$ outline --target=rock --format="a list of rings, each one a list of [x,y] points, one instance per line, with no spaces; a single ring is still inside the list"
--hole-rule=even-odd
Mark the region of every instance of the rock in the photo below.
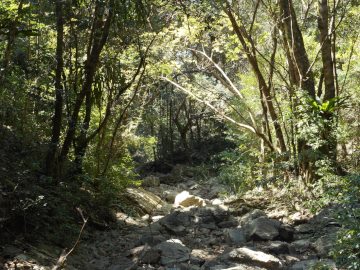
[[[117,270],[121,270],[126,269],[132,265],[133,263],[131,260],[125,257],[119,256],[121,257],[117,257],[111,261],[111,263],[108,262],[105,264],[104,260],[98,260],[96,264],[97,264],[96,267],[87,267],[84,269],[91,269],[91,270],[95,269],[102,270],[100,269]]]
[[[191,265],[195,265],[199,266],[204,265],[202,264],[206,261],[198,257],[194,256],[191,255],[190,258],[190,263]]]
[[[288,242],[293,241],[294,237],[294,230],[291,226],[283,224],[282,224],[279,229],[279,236],[281,240]]]
[[[266,213],[264,211],[257,209],[254,210],[244,215],[240,220],[240,224],[243,225],[248,223],[257,218],[258,218],[262,216],[266,216]]]
[[[167,191],[164,191],[165,200],[169,203],[174,204],[176,196],[177,196],[178,192],[174,191],[170,191],[166,190]]]
[[[158,209],[154,212],[157,215],[166,215],[170,213],[173,209],[173,205],[168,203],[163,203],[162,207]]]
[[[235,220],[231,220],[227,221],[223,221],[217,224],[219,228],[229,228],[238,226],[238,222]]]
[[[223,201],[218,198],[214,199],[211,201],[212,206],[213,205],[219,205],[223,204]]]
[[[182,266],[184,270],[201,270],[201,267],[197,265],[192,265],[194,264],[190,265],[182,263],[184,264],[180,265]]]
[[[244,230],[240,228],[235,228],[237,229],[229,229],[225,230],[225,238],[228,243],[231,244],[241,245],[246,243],[246,236]]]
[[[157,222],[161,219],[165,217],[162,215],[155,215],[157,216],[153,216],[149,219],[153,222]]]
[[[321,237],[315,241],[314,246],[315,249],[319,256],[324,257],[328,256],[330,252],[335,246],[337,238],[337,235],[334,233],[330,234],[328,234]]]
[[[146,244],[150,246],[154,246],[158,244],[167,240],[163,235],[156,235],[149,234],[141,236],[141,238],[137,241],[135,245],[138,246],[144,245]]]
[[[216,222],[217,223],[218,223],[229,220],[230,215],[229,214],[226,208],[224,208],[220,205],[221,206],[210,206],[207,208],[211,210]]]
[[[307,223],[303,224],[301,224],[295,227],[295,232],[301,234],[305,234],[314,233],[315,227],[314,229],[314,225]]]
[[[160,223],[160,221],[152,223],[149,226],[150,232],[156,234],[160,234],[164,233],[165,229],[164,228]]]
[[[167,231],[172,234],[182,236],[186,234],[186,229],[190,224],[191,218],[189,214],[190,213],[178,211],[174,211],[174,212],[164,217],[163,219],[159,220],[159,222],[162,226],[166,228]]]
[[[180,240],[176,239],[170,239],[155,246],[154,249],[160,251],[161,256],[160,263],[163,265],[167,265],[175,263],[187,262],[190,258],[190,249],[185,246]]]
[[[217,270],[230,269],[228,267],[230,266],[222,264],[220,265],[218,265],[212,266],[208,269],[210,270]]]
[[[224,234],[222,230],[216,230],[212,231],[212,234],[218,237],[223,236],[223,234]]]
[[[194,216],[195,219],[195,223],[202,224],[216,223],[215,222],[215,217],[214,217],[212,209],[208,207],[204,207],[206,208],[193,209],[192,212]]]
[[[235,266],[218,265],[210,268],[210,270],[267,270],[264,268],[255,266],[251,266],[243,264],[239,264]]]
[[[269,242],[268,244],[264,249],[265,252],[277,255],[284,254],[289,254],[289,244],[285,242],[277,241],[272,241],[274,242]]]
[[[313,238],[314,234],[299,234],[295,233],[293,239],[294,240],[310,239]]]
[[[279,259],[272,255],[259,251],[255,251],[245,247],[241,247],[243,248],[238,248],[233,250],[225,256],[230,260],[235,262],[244,263],[249,263],[256,266],[263,267],[267,269],[281,269],[282,265],[281,261]]]
[[[270,219],[265,216],[261,216],[249,222],[248,224],[244,225],[244,228],[246,232],[248,240],[249,239],[253,239],[258,240],[256,239],[265,240],[272,240],[276,238],[279,234],[279,232],[280,224],[276,221]]]
[[[198,225],[200,226],[198,227],[202,228],[206,228],[210,230],[217,230],[218,228],[215,223],[202,223]]]
[[[208,251],[199,249],[193,249],[191,252],[191,257],[193,258],[197,258],[194,260],[198,261],[202,261],[202,263],[206,261],[209,261],[215,259],[216,256],[209,253]]]
[[[335,262],[334,262],[330,260],[322,260],[312,259],[314,260],[309,260],[301,261],[297,262],[290,267],[288,268],[291,270],[300,270],[317,269],[326,269],[333,270],[337,269],[336,266]],[[313,268],[316,267],[318,268]]]
[[[160,197],[159,197],[152,193],[140,188],[136,189],[137,188],[127,188],[126,191],[125,196],[127,196],[133,203],[147,214],[151,214],[154,210],[161,207],[163,203]]]
[[[161,256],[161,252],[158,250],[154,249],[150,249],[145,252],[141,259],[141,262],[147,264],[157,264],[160,260]]]
[[[182,206],[183,207],[188,207],[193,206],[200,207],[205,206],[205,202],[202,198],[192,195],[190,195],[188,191],[184,191],[175,196],[174,207]]]
[[[144,178],[142,182],[142,186],[147,187],[159,187],[160,185],[160,178],[155,176],[149,176],[145,178]]]
[[[151,249],[150,248],[148,245],[141,245],[143,246],[139,246],[134,248],[129,251],[129,255],[127,257],[133,256],[137,257],[138,256],[142,253],[147,251]]]
[[[295,241],[290,244],[290,252],[293,253],[303,253],[310,249],[311,249],[311,244],[310,240],[306,239],[301,239],[296,241]]]

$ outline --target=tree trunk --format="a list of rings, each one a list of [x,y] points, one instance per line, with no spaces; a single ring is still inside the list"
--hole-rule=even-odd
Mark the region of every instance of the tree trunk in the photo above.
[[[63,8],[63,0],[56,0],[56,15],[57,21],[56,25],[57,29],[56,61],[55,82],[55,110],[54,115],[52,121],[52,131],[51,142],[48,151],[46,159],[46,166],[45,170],[47,175],[57,177],[59,172],[53,170],[58,166],[56,166],[58,157],[58,149],[60,138],[62,124],[63,104],[63,89],[62,82],[61,78],[64,64],[63,59],[63,45],[64,31]]]
[[[91,115],[92,105],[91,96],[91,92],[92,91],[88,92],[86,96],[85,107],[85,116],[83,122],[81,126],[80,134],[76,140],[75,153],[75,172],[77,173],[81,173],[82,171],[82,166],[83,158],[85,154],[87,146],[88,146],[87,133],[90,125]]]
[[[102,26],[102,18],[105,10],[101,7],[102,3],[97,1],[95,9],[95,15],[92,32],[92,41],[89,41],[88,58],[85,64],[85,77],[84,82],[82,88],[78,94],[76,99],[68,126],[68,128],[61,151],[60,158],[60,163],[63,163],[67,156],[74,138],[79,117],[79,113],[85,97],[91,92],[95,74],[96,72],[100,54],[107,40],[109,33],[112,19],[113,15],[113,0],[111,0],[109,4],[108,14],[103,27]]]
[[[325,86],[324,93],[324,102],[335,98],[336,94],[335,78],[334,69],[335,69],[333,60],[332,51],[332,47],[331,34],[329,30],[329,9],[327,0],[319,0],[318,3],[319,9],[318,26],[320,33],[321,52],[322,58],[323,67],[324,85]],[[323,113],[324,120],[325,122],[324,139],[325,143],[321,149],[322,155],[325,157],[329,158],[334,164],[336,160],[336,147],[337,145],[335,136],[331,132],[333,128],[333,113],[329,111]]]
[[[332,56],[332,48],[331,37],[329,31],[329,10],[327,0],[319,0],[319,8],[318,27],[320,32],[320,36],[321,52],[323,65],[324,83],[325,81],[324,102],[335,97],[335,85],[334,68]]]
[[[294,72],[293,77],[293,83],[296,83],[297,86],[306,91],[311,98],[315,99],[315,86],[313,73],[311,69],[310,63],[304,44],[302,33],[298,24],[295,11],[291,0],[279,0],[280,7],[282,26],[284,34],[286,46],[286,49],[288,52],[287,56],[290,57],[288,60],[290,64],[289,65]]]
[[[257,79],[259,87],[260,92],[264,95],[266,104],[274,127],[276,136],[280,149],[283,153],[287,151],[287,149],[283,133],[281,126],[279,122],[278,116],[274,106],[270,88],[267,84],[258,64],[257,58],[255,53],[256,49],[253,41],[246,31],[244,27],[238,24],[231,10],[229,3],[227,1],[227,7],[225,11],[229,18],[232,25],[233,29],[239,40],[246,54],[248,60]],[[249,43],[251,47],[248,46]]]

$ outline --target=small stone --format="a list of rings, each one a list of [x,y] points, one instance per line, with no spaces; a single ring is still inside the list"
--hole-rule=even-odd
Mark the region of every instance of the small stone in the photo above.
[[[238,248],[228,253],[226,257],[231,260],[236,262],[245,263],[250,263],[257,266],[264,267],[267,269],[281,269],[282,265],[281,261],[279,259],[272,255],[259,251],[255,251],[245,247],[241,247],[243,248]]]
[[[314,225],[307,223],[303,224],[301,224],[295,227],[295,232],[298,233],[304,234],[313,233],[314,231]]]
[[[219,205],[223,204],[223,201],[218,198],[214,199],[211,201],[212,206],[213,205]]]
[[[156,222],[165,217],[162,215],[155,215],[157,216],[152,216],[151,219],[152,222]]]
[[[269,245],[265,247],[265,251],[269,253],[277,255],[284,254],[288,254],[289,252],[289,247],[288,243],[279,241],[274,241],[267,244]]]
[[[246,224],[257,218],[261,217],[262,216],[266,216],[266,213],[264,211],[257,209],[254,210],[246,214],[241,218],[240,223],[242,225]]]
[[[174,204],[176,196],[178,193],[175,191],[171,191],[165,190],[167,191],[164,191],[165,200],[169,203]]]
[[[292,241],[294,238],[294,230],[291,226],[283,224],[282,224],[279,229],[279,236],[281,240],[288,242]]]
[[[154,246],[158,244],[167,240],[164,236],[160,235],[156,235],[148,234],[147,235],[143,235],[137,242],[136,245],[144,245],[146,244],[150,246]]]
[[[146,251],[142,258],[141,257],[141,261],[142,263],[151,264],[156,264],[160,261],[161,255],[160,251],[155,249],[151,249],[147,251]]]
[[[218,227],[221,228],[229,228],[238,226],[238,222],[235,220],[228,220],[230,221],[225,221],[218,223]]]
[[[176,263],[187,262],[190,258],[190,249],[187,248],[180,240],[176,239],[170,239],[155,246],[154,249],[160,251],[161,256],[160,263],[163,265],[167,265]]]
[[[248,224],[244,225],[244,228],[246,232],[248,238],[258,240],[256,239],[267,240],[272,240],[276,238],[279,234],[279,229],[280,225],[281,224],[274,220],[269,219],[265,216],[261,216],[249,222]]]
[[[191,206],[202,207],[206,205],[204,200],[202,198],[192,195],[190,195],[188,191],[184,191],[175,196],[174,207],[182,206],[183,207],[189,207]]]
[[[150,215],[148,214],[145,215],[140,218],[144,221],[149,221],[150,219]]]
[[[225,238],[228,243],[232,244],[241,245],[245,243],[246,243],[246,238],[244,230],[240,228],[235,228],[237,229],[226,229],[225,232]]]
[[[290,267],[289,269],[292,270],[299,270],[318,269],[326,269],[333,270],[337,269],[336,266],[335,262],[334,262],[330,260],[322,260],[312,259],[314,260],[309,260],[301,261],[297,262]]]
[[[200,229],[201,228],[205,228],[210,230],[214,230],[218,229],[218,228],[215,223],[203,223],[199,224]]]
[[[306,239],[303,239],[295,241],[290,244],[290,251],[293,253],[303,253],[310,249],[311,248],[311,244],[310,240]]]

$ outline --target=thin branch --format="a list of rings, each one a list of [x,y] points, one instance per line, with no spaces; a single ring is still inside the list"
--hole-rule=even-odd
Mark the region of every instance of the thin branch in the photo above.
[[[214,66],[221,74],[226,81],[226,82],[228,82],[223,85],[230,90],[230,91],[241,99],[244,100],[245,98],[224,71],[216,62],[203,51],[203,52],[193,49],[190,48],[191,51],[199,53],[202,55],[211,62]],[[254,126],[256,126],[256,123],[253,112],[251,110],[247,105],[245,105],[248,112],[251,120]]]
[[[241,123],[235,120],[218,109],[209,102],[197,96],[193,93],[187,89],[169,79],[165,77],[161,76],[161,79],[170,83],[180,90],[187,94],[194,99],[199,102],[204,104],[219,115],[228,121],[232,123],[241,128],[247,129],[248,130],[260,137],[272,151],[276,151],[273,145],[266,136],[266,135],[259,131],[257,128],[247,124]]]
[[[66,253],[66,249],[63,250],[60,256],[57,261],[56,265],[52,267],[52,270],[57,270],[63,268],[64,265],[68,256],[73,252],[79,243],[80,241],[81,236],[88,221],[88,218],[85,218],[80,208],[76,208],[82,218],[83,222],[82,226],[78,235],[78,237],[75,243],[71,249],[67,252]]]
[[[256,4],[252,19],[252,21],[250,26],[249,33],[251,33],[255,22],[256,17],[260,2],[262,1],[260,0],[258,0]]]
[[[241,93],[229,78],[223,70],[217,63],[212,60],[212,58],[207,55],[204,51],[200,51],[190,48],[191,51],[199,53],[202,55],[212,63],[225,79],[229,84],[230,85],[233,92],[235,94],[240,98],[243,99],[244,97]]]
[[[344,79],[341,86],[341,92],[343,92],[347,79],[350,69],[351,61],[354,53],[354,49],[355,45],[357,42],[359,35],[359,33],[357,33],[357,34],[351,48],[349,57],[347,65],[347,67]]]
[[[160,78],[170,83],[180,90],[187,94],[199,102],[200,102],[206,105],[215,112],[217,113],[224,118],[234,124],[243,128],[245,128],[249,130],[254,133],[256,133],[256,129],[253,126],[237,122],[237,121],[230,117],[226,115],[210,103],[203,99],[202,99],[194,94],[192,92],[173,81],[165,77],[161,76]]]

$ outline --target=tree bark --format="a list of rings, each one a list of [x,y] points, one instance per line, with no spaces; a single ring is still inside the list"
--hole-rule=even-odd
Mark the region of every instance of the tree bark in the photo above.
[[[332,55],[332,47],[331,36],[329,32],[329,15],[328,0],[319,0],[318,4],[319,8],[318,26],[320,33],[320,39],[322,59],[323,65],[324,83],[325,87],[324,96],[324,102],[335,97],[335,84],[334,69],[334,65]]]
[[[291,64],[289,65],[295,72],[292,79],[295,84],[300,88],[305,90],[311,98],[315,99],[315,86],[313,73],[311,69],[310,63],[305,47],[302,34],[297,20],[295,11],[293,5],[292,0],[279,0],[280,7],[282,26],[284,32],[287,54],[290,59],[288,59]]]
[[[227,7],[225,11],[229,18],[232,25],[233,29],[239,40],[246,54],[248,60],[257,79],[259,87],[260,92],[264,95],[264,100],[266,103],[272,122],[274,126],[276,136],[280,149],[283,153],[287,151],[287,149],[283,133],[281,126],[279,122],[278,116],[274,106],[270,88],[267,84],[258,64],[258,61],[256,57],[256,49],[253,41],[246,31],[246,29],[238,24],[231,10],[229,3],[227,1]],[[250,48],[247,44],[250,44]]]
[[[315,85],[314,78],[309,59],[305,47],[301,30],[297,20],[296,14],[293,5],[292,0],[279,0],[280,11],[281,27],[283,32],[283,36],[286,54],[288,59],[290,76],[290,81],[292,85],[296,86],[307,93],[310,98],[315,99]],[[310,146],[308,146],[306,140],[302,139],[297,139],[297,151],[298,167],[299,173],[302,177],[303,181],[308,182],[313,180],[315,175],[313,163],[310,153],[312,151]],[[297,108],[299,103],[295,95],[294,106],[294,110],[295,120],[298,116],[298,112]],[[293,92],[289,94],[293,97]]]
[[[51,140],[46,159],[46,166],[45,170],[47,175],[57,177],[59,172],[53,170],[58,166],[56,166],[58,157],[57,158],[62,124],[63,104],[63,89],[61,75],[62,77],[63,68],[64,64],[63,57],[64,50],[63,46],[64,38],[64,30],[63,7],[63,0],[56,0],[56,16],[57,20],[56,24],[57,32],[56,59],[55,84],[55,94],[54,115],[52,121],[52,133]]]
[[[95,15],[92,32],[93,34],[92,41],[89,42],[89,49],[88,58],[85,64],[85,77],[83,85],[80,91],[77,96],[68,126],[68,128],[61,151],[60,158],[60,163],[62,163],[66,158],[68,154],[75,135],[76,129],[78,123],[79,113],[85,97],[91,92],[95,74],[96,72],[100,54],[103,48],[106,43],[109,33],[112,19],[113,15],[113,8],[114,4],[113,0],[110,0],[108,8],[108,14],[105,21],[104,25],[102,27],[102,19],[104,12],[104,8],[100,5],[103,5],[101,1],[97,1],[95,9]]]
[[[319,0],[318,3],[319,12],[318,21],[318,26],[320,33],[321,52],[322,58],[323,68],[324,86],[324,102],[336,98],[336,80],[334,72],[335,68],[333,58],[332,44],[331,35],[329,28],[329,9],[327,0]],[[325,142],[323,146],[320,150],[323,156],[329,158],[333,165],[336,161],[336,152],[337,144],[335,136],[332,134],[334,114],[329,111],[325,111],[327,112],[322,112],[325,123],[325,129],[323,132],[323,136]]]

